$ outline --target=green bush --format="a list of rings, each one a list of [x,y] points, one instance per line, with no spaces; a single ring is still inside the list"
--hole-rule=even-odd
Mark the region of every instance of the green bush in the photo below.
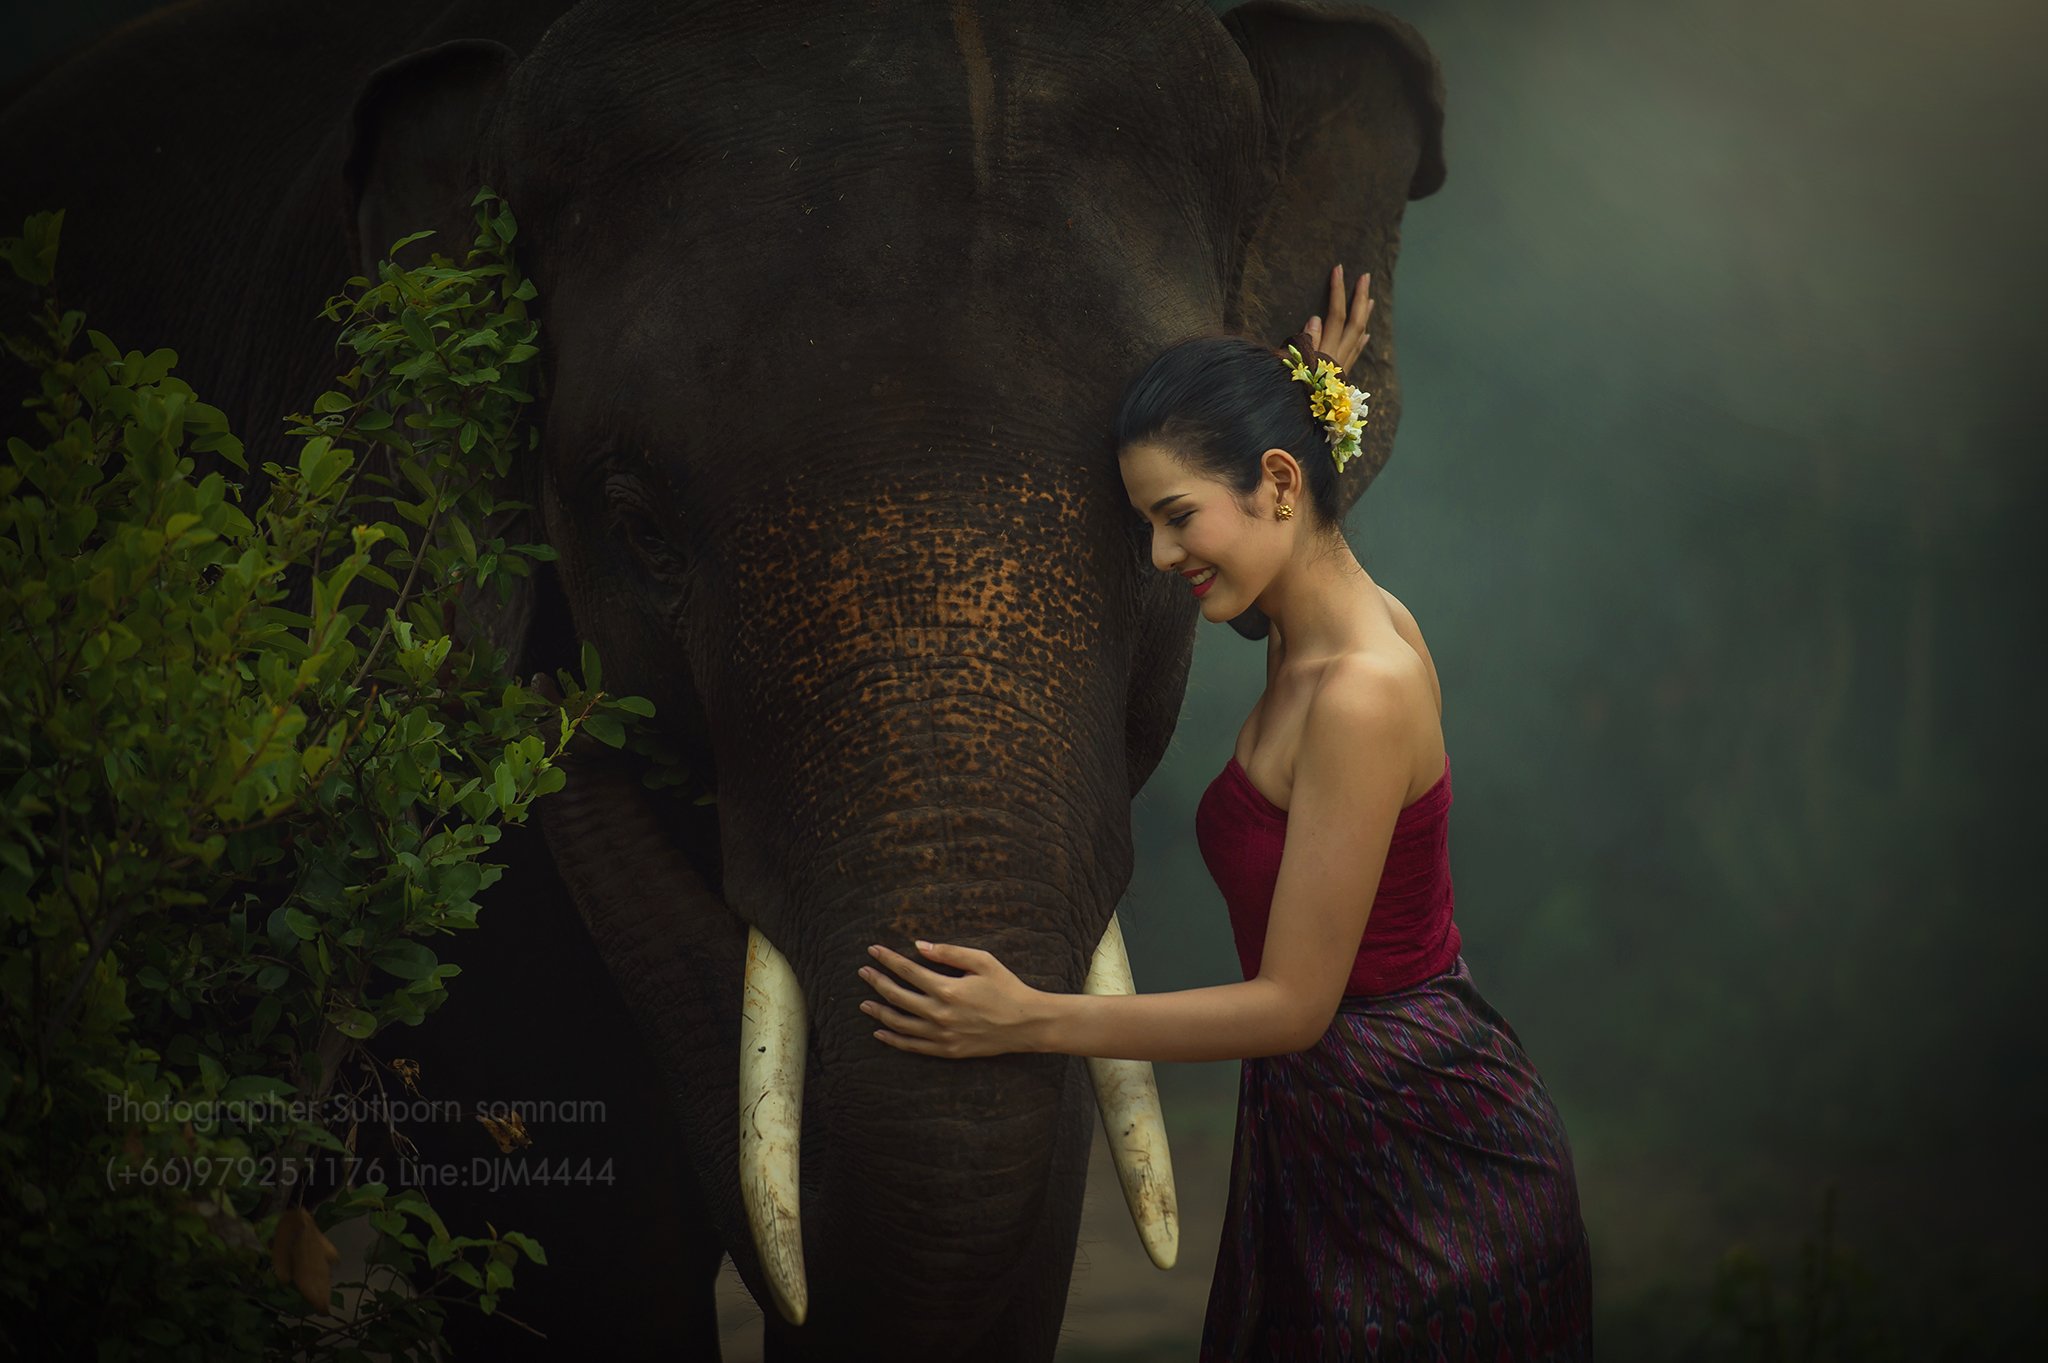
[[[606,696],[590,649],[556,703],[510,679],[505,651],[467,627],[469,607],[553,555],[543,544],[507,543],[497,529],[522,507],[494,491],[538,439],[525,411],[538,331],[512,256],[513,214],[485,189],[468,258],[356,279],[326,307],[354,364],[308,413],[289,418],[298,457],[245,491],[246,457],[221,414],[171,374],[174,352],[127,353],[44,296],[31,333],[5,342],[36,374],[26,406],[42,440],[10,439],[0,487],[0,897],[8,941],[0,975],[0,1294],[9,1349],[98,1358],[427,1357],[451,1302],[493,1311],[521,1256],[544,1264],[541,1246],[516,1232],[454,1236],[418,1190],[391,1191],[340,1111],[342,1099],[413,1087],[417,1068],[375,1045],[438,1007],[457,968],[436,959],[437,936],[477,926],[477,898],[504,869],[488,859],[502,829],[564,783],[561,755],[579,729],[617,747],[647,701]],[[423,1283],[418,1297],[373,1280],[352,1323],[336,1318],[326,1228],[361,1215],[383,1232],[373,1259]],[[37,215],[0,252],[38,294],[51,284],[62,214]]]

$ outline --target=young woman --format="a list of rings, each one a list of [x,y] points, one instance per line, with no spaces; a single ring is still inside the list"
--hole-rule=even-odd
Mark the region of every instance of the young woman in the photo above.
[[[1332,275],[1327,357],[1320,318],[1291,340],[1304,361],[1232,336],[1188,341],[1160,355],[1128,389],[1115,436],[1128,500],[1150,527],[1154,566],[1187,577],[1207,621],[1228,621],[1255,603],[1269,620],[1267,684],[1196,813],[1197,843],[1225,898],[1246,980],[1217,987],[1124,996],[1055,995],[1027,987],[985,950],[920,942],[921,962],[879,946],[864,976],[882,997],[864,1004],[886,1045],[957,1058],[1027,1050],[1164,1061],[1243,1058],[1228,1212],[1206,1312],[1200,1360],[1380,1358],[1571,1360],[1590,1358],[1590,1257],[1565,1128],[1514,1031],[1475,989],[1453,920],[1447,836],[1451,786],[1436,672],[1413,616],[1362,569],[1340,532],[1337,467],[1358,427],[1340,372],[1364,349],[1370,275],[1347,309],[1341,266]]]

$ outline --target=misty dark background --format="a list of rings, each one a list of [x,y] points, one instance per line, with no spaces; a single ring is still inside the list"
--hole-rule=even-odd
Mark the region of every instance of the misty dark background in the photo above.
[[[1849,1312],[1904,1357],[2006,1359],[2048,1348],[2041,1035],[2032,1006],[2043,943],[2036,778],[2044,755],[2036,526],[2044,502],[2043,183],[2048,7],[2011,0],[1951,4],[1420,0],[1382,6],[1418,25],[1446,73],[1445,188],[1407,209],[1397,278],[1405,408],[1395,455],[1347,525],[1361,562],[1416,613],[1441,675],[1455,796],[1450,847],[1466,961],[1538,1063],[1568,1124],[1594,1246],[1601,1358],[1777,1357],[1713,1311],[1716,1265],[1744,1247],[1771,1271],[1780,1309],[1799,1298],[1800,1241],[1818,1239],[1824,1189],[1837,1195],[1836,1246],[1864,1276]],[[1138,873],[1122,915],[1141,989],[1189,988],[1239,976],[1223,906],[1192,842],[1193,811],[1263,685],[1263,647],[1204,625],[1178,737],[1135,809]],[[0,83],[147,8],[103,1],[6,11]],[[1238,1071],[1235,1063],[1158,1066],[1176,1143],[1228,1138]]]

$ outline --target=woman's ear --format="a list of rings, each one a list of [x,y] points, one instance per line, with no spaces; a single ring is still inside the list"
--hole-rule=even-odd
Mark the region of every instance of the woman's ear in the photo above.
[[[1291,504],[1305,494],[1305,482],[1299,465],[1287,450],[1274,446],[1265,452],[1262,462],[1267,477],[1275,483],[1278,502]]]

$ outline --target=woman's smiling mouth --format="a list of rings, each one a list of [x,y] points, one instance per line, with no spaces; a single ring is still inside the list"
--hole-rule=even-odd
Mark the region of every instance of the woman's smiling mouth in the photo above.
[[[1194,596],[1200,597],[1205,594],[1212,584],[1217,572],[1213,567],[1198,573],[1191,575],[1189,579],[1193,587]]]

